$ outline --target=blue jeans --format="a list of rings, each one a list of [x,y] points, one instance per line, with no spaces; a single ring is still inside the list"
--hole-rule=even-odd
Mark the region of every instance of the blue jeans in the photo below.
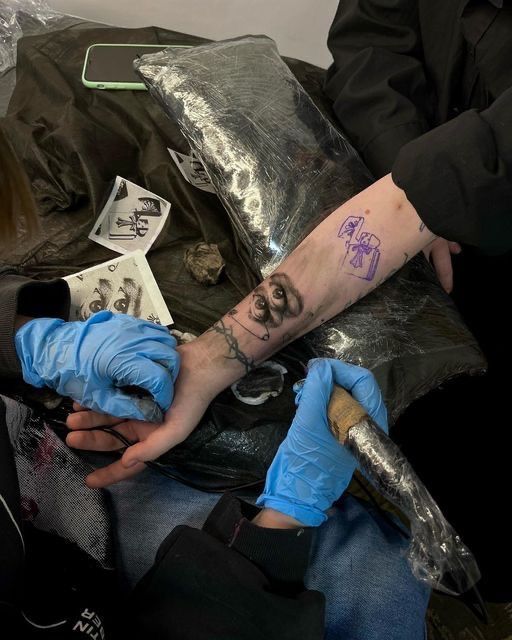
[[[309,568],[306,578],[306,587],[324,592],[326,599],[326,638],[330,640],[383,640],[423,640],[425,636],[425,615],[430,593],[428,588],[418,582],[412,575],[405,557],[407,543],[379,512],[347,493],[333,510],[330,519],[316,531]],[[132,479],[108,488],[112,503],[115,533],[117,537],[118,564],[130,586],[134,585],[151,566],[159,545],[170,531],[178,524],[200,527],[219,498],[218,494],[204,493],[158,475],[149,469]]]

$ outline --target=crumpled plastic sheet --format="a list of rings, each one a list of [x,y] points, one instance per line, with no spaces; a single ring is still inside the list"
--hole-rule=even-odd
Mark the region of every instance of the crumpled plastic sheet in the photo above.
[[[16,66],[16,46],[20,37],[42,32],[58,26],[66,18],[63,14],[50,8],[48,4],[42,0],[0,0],[0,75]]]
[[[409,520],[411,535],[411,542],[408,552],[408,560],[414,575],[421,581],[438,590],[452,595],[461,594],[473,587],[480,578],[480,573],[474,557],[445,518],[430,494],[398,447],[372,421],[362,420],[349,430],[344,444],[352,453],[358,462],[360,468],[380,492],[403,512]]]
[[[166,51],[144,56],[134,66],[152,93],[173,121],[177,122],[191,147],[199,155],[229,215],[237,236],[243,246],[247,263],[261,276],[268,276],[311,230],[336,208],[370,183],[372,178],[351,145],[317,108],[281,58],[272,40],[263,36],[251,37],[208,44],[181,51]],[[435,281],[431,268],[422,257],[408,264],[388,282],[363,300],[308,335],[307,339],[317,355],[335,357],[372,369],[379,380],[388,404],[391,423],[415,399],[457,373],[457,363],[451,360],[448,374],[439,363],[455,345],[472,345],[474,341],[470,333],[460,329],[463,325],[450,300]],[[430,365],[414,373],[419,356],[431,357]],[[483,367],[475,344],[475,372]]]
[[[347,141],[322,115],[280,57],[273,41],[265,37],[248,37],[242,39],[205,45],[188,50],[183,56],[165,52],[144,57],[135,65],[138,71],[172,118],[177,120],[190,144],[206,164],[207,170],[231,217],[231,221],[249,256],[250,265],[266,278],[317,224],[349,197],[371,183],[371,176]]]

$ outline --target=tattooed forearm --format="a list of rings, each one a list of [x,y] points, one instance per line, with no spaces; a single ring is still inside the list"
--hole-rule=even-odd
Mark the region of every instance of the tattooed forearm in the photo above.
[[[408,261],[410,257],[408,253],[404,252],[403,255],[403,263],[399,266],[393,268],[389,271],[372,285],[369,289],[363,289],[358,296],[354,299],[349,299],[347,303],[343,306],[342,311],[346,310],[348,308],[376,289],[387,280],[390,278],[402,268],[403,268]]]
[[[275,273],[257,287],[252,293],[248,311],[243,313],[237,308],[231,310],[228,314],[237,324],[259,340],[267,341],[270,337],[270,329],[280,327],[286,318],[298,318],[302,313],[304,308],[302,296],[294,286],[286,273]]]
[[[221,318],[220,320],[211,327],[207,332],[214,332],[222,336],[225,340],[228,346],[229,352],[230,355],[224,356],[225,359],[236,360],[240,362],[244,367],[247,375],[255,365],[254,359],[248,356],[240,349],[238,339],[233,335],[233,326],[227,326]]]

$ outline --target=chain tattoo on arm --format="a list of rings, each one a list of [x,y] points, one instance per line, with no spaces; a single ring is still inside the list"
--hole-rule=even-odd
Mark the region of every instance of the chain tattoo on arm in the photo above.
[[[244,367],[247,375],[255,366],[254,359],[249,357],[240,349],[238,341],[234,335],[232,326],[226,326],[222,319],[221,319],[213,325],[208,331],[217,333],[222,336],[223,336],[228,346],[230,356],[223,356],[227,359],[239,361]]]

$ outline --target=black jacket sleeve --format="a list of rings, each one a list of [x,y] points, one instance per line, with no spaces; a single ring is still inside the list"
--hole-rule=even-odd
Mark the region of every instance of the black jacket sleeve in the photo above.
[[[161,545],[153,567],[137,586],[132,596],[130,624],[135,621],[136,635],[155,639],[210,640],[221,638],[225,640],[322,640],[324,632],[324,599],[321,593],[304,589],[303,580],[308,561],[312,529],[276,530],[264,529],[249,522],[259,510],[229,495],[224,495],[213,510],[201,531],[185,526],[176,527]]]
[[[500,96],[489,108],[480,112],[470,110],[404,146],[399,153],[392,170],[393,181],[403,190],[423,221],[432,232],[447,239],[479,247],[490,253],[501,253],[512,249],[512,86]]]
[[[69,315],[70,297],[68,285],[64,280],[54,280],[45,282],[32,280],[18,274],[15,269],[8,267],[0,267],[0,376],[4,378],[13,378],[21,376],[21,370],[14,343],[15,321],[17,314],[35,318],[40,317],[53,317],[67,320]]]
[[[431,123],[431,98],[422,62],[422,46],[418,21],[417,0],[343,0],[339,6],[329,34],[328,44],[335,61],[328,71],[325,89],[332,100],[335,112],[343,128],[376,178],[388,173],[401,146],[429,130]]]

